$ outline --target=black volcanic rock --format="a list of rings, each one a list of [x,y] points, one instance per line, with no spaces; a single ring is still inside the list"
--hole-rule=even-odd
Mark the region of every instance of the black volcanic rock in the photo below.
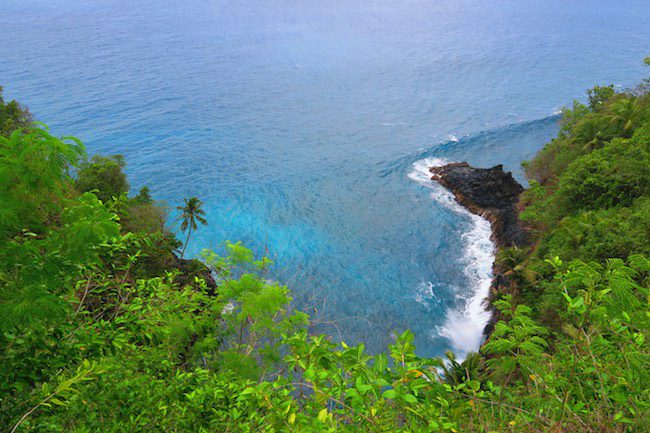
[[[195,277],[201,278],[205,281],[207,289],[207,294],[211,296],[215,296],[217,292],[218,286],[210,270],[204,263],[197,259],[185,259],[180,258],[175,254],[173,254],[174,263],[179,272],[174,281],[180,286],[191,285],[194,281]]]
[[[431,167],[432,179],[436,181],[453,192],[457,201],[473,213],[483,216],[491,222],[494,240],[498,247],[523,246],[528,243],[528,236],[518,217],[517,203],[519,196],[524,189],[513,177],[510,172],[504,172],[502,164],[486,169],[472,167],[466,162],[449,164],[439,167]]]

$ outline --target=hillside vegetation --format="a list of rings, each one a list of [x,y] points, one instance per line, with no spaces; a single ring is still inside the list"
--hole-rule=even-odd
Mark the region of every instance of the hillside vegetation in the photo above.
[[[350,347],[328,336],[308,334],[309,316],[292,308],[288,288],[268,278],[269,259],[255,257],[244,245],[228,243],[224,257],[205,250],[200,261],[178,259],[185,247],[166,227],[166,206],[153,200],[146,188],[131,196],[123,169],[126,162],[119,156],[88,158],[83,144],[74,138],[53,136],[44,125],[26,126],[30,116],[18,103],[0,101],[0,430],[14,432],[520,432],[649,432],[650,356],[648,349],[650,261],[650,91],[647,81],[636,89],[616,94],[612,87],[598,87],[589,92],[589,105],[577,103],[563,113],[561,132],[525,167],[532,185],[521,200],[522,217],[535,233],[532,248],[503,250],[498,258],[511,284],[495,303],[502,317],[482,350],[460,362],[450,352],[445,360],[417,357],[411,333],[405,332],[382,354],[369,356],[361,346]],[[187,199],[181,210],[188,238],[198,223],[219,224],[202,219],[199,200]]]

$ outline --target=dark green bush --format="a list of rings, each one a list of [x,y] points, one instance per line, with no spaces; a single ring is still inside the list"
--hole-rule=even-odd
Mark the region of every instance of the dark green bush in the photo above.
[[[89,161],[84,161],[80,166],[77,172],[76,187],[81,192],[94,191],[99,198],[105,203],[124,194],[128,194],[129,186],[126,175],[123,171],[126,164],[124,157],[120,155],[115,155],[107,157],[96,155]]]

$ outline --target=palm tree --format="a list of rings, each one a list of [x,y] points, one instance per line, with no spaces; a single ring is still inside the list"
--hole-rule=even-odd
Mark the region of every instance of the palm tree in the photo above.
[[[202,208],[202,201],[196,197],[192,197],[188,199],[184,199],[184,206],[177,206],[176,209],[182,212],[180,219],[182,219],[181,227],[181,231],[184,232],[187,230],[187,237],[182,249],[180,258],[182,259],[186,248],[188,244],[191,233],[198,228],[197,222],[207,226],[207,221],[203,216],[205,213]]]
[[[636,127],[640,121],[644,113],[644,109],[638,98],[631,97],[629,98],[621,99],[613,104],[611,108],[610,122],[622,128],[624,137],[629,138],[632,134],[634,127]]]
[[[479,372],[481,368],[482,358],[478,353],[474,352],[468,353],[466,359],[459,363],[456,358],[455,355],[451,350],[444,353],[447,358],[447,363],[438,357],[437,364],[442,370],[442,374],[444,382],[451,385],[458,385],[469,380],[477,380],[479,377]]]
[[[575,126],[572,142],[581,145],[583,151],[590,151],[600,147],[607,139],[607,125],[603,123],[602,116],[588,116],[581,121]]]

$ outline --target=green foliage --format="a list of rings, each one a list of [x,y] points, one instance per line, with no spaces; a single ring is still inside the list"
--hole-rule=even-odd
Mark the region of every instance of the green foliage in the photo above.
[[[598,122],[594,119],[589,117],[590,113],[588,107],[575,101],[572,109],[564,109],[562,113],[560,134],[546,145],[536,156],[532,161],[527,161],[524,165],[527,177],[543,186],[548,186],[554,184],[559,176],[566,168],[572,162],[590,149],[590,144],[594,145],[602,140],[602,137],[609,128],[609,121],[603,118]]]
[[[123,230],[136,233],[166,233],[166,223],[168,215],[167,209],[163,205],[150,201],[142,201],[141,197],[137,196],[135,198],[126,200],[125,206],[119,212]]]
[[[648,262],[646,258],[650,251],[650,101],[647,86],[642,85],[634,91],[616,94],[611,87],[598,87],[589,92],[590,107],[577,104],[565,113],[560,134],[525,167],[533,182],[521,201],[527,207],[522,217],[537,230],[536,248],[524,264],[535,278],[526,280],[519,286],[524,298],[531,301],[539,318],[553,330],[552,358],[531,368],[531,379],[551,398],[562,402],[563,420],[572,419],[579,431],[646,431],[648,414],[648,368],[650,360],[646,337],[648,332]],[[503,347],[493,347],[495,333],[484,349],[493,352]],[[502,334],[508,335],[512,326],[499,325]]]
[[[543,238],[538,248],[538,255],[547,256],[554,254],[569,260],[574,259],[604,261],[608,258],[626,258],[631,253],[642,253],[650,256],[650,243],[648,239],[650,232],[650,198],[645,197],[636,200],[631,207],[603,209],[582,212],[578,215],[564,218],[555,229]]]
[[[68,137],[60,139],[53,136],[44,128],[35,128],[28,133],[17,130],[8,138],[0,137],[0,200],[2,204],[0,211],[0,239],[4,239],[24,229],[28,229],[38,232],[45,229],[45,224],[54,219],[61,206],[60,200],[67,195],[70,188],[69,168],[75,165],[85,154],[84,148],[78,140]]]
[[[650,234],[646,215],[648,210],[647,200],[650,195],[650,96],[646,93],[613,93],[611,86],[594,88],[589,93],[590,107],[575,103],[573,109],[565,111],[560,134],[531,161],[526,164],[526,173],[531,179],[531,187],[523,196],[522,203],[526,208],[521,217],[541,233],[536,255],[542,259],[558,255],[567,258],[603,261],[611,256],[624,258],[633,253],[646,253],[650,248]]]
[[[32,127],[32,117],[27,109],[14,100],[7,102],[5,102],[2,95],[3,91],[2,85],[0,88],[0,136],[8,137],[15,131],[20,129],[26,131]]]
[[[497,355],[487,361],[487,365],[490,369],[493,377],[497,377],[507,383],[514,378],[524,378],[534,371],[541,356],[545,351],[548,344],[544,337],[549,333],[546,329],[536,324],[531,315],[532,309],[524,304],[513,306],[510,301],[510,297],[506,296],[503,300],[495,301],[495,305],[506,319],[497,323],[489,341],[484,345],[483,350],[487,355]]]
[[[80,192],[85,192],[92,191],[105,203],[124,194],[128,193],[129,187],[126,175],[123,170],[126,165],[126,161],[122,155],[115,155],[108,157],[94,155],[90,161],[84,161],[80,166],[77,172],[76,187]]]
[[[126,165],[124,158],[120,155],[114,155],[110,157],[95,155],[90,161],[84,160],[78,169],[75,184],[76,189],[82,192],[91,191],[99,197],[109,210],[115,213],[120,222],[120,228],[123,234],[133,233],[132,239],[135,243],[128,248],[137,248],[140,259],[137,265],[131,270],[131,274],[138,277],[152,277],[162,275],[166,271],[170,271],[178,266],[178,261],[172,251],[179,247],[179,243],[166,227],[166,223],[168,216],[168,208],[162,203],[155,201],[151,195],[149,188],[145,186],[132,198],[128,198],[129,186],[126,175],[123,170]]]
[[[480,372],[483,367],[483,359],[479,353],[474,352],[467,354],[466,358],[460,362],[458,362],[455,355],[451,350],[444,353],[447,359],[448,360],[440,362],[440,368],[442,369],[444,382],[451,385],[457,386],[469,381],[480,379]]]
[[[582,210],[605,209],[616,206],[629,206],[637,197],[648,195],[650,190],[650,145],[640,140],[626,140],[618,139],[609,143],[604,147],[588,154],[572,163],[559,181],[555,200],[557,205],[564,214],[570,214]]]
[[[143,186],[140,190],[138,194],[133,198],[133,202],[139,204],[150,204],[154,201],[147,186]]]
[[[595,111],[604,106],[615,94],[614,85],[609,85],[607,86],[597,86],[587,91],[589,106],[591,110]]]

